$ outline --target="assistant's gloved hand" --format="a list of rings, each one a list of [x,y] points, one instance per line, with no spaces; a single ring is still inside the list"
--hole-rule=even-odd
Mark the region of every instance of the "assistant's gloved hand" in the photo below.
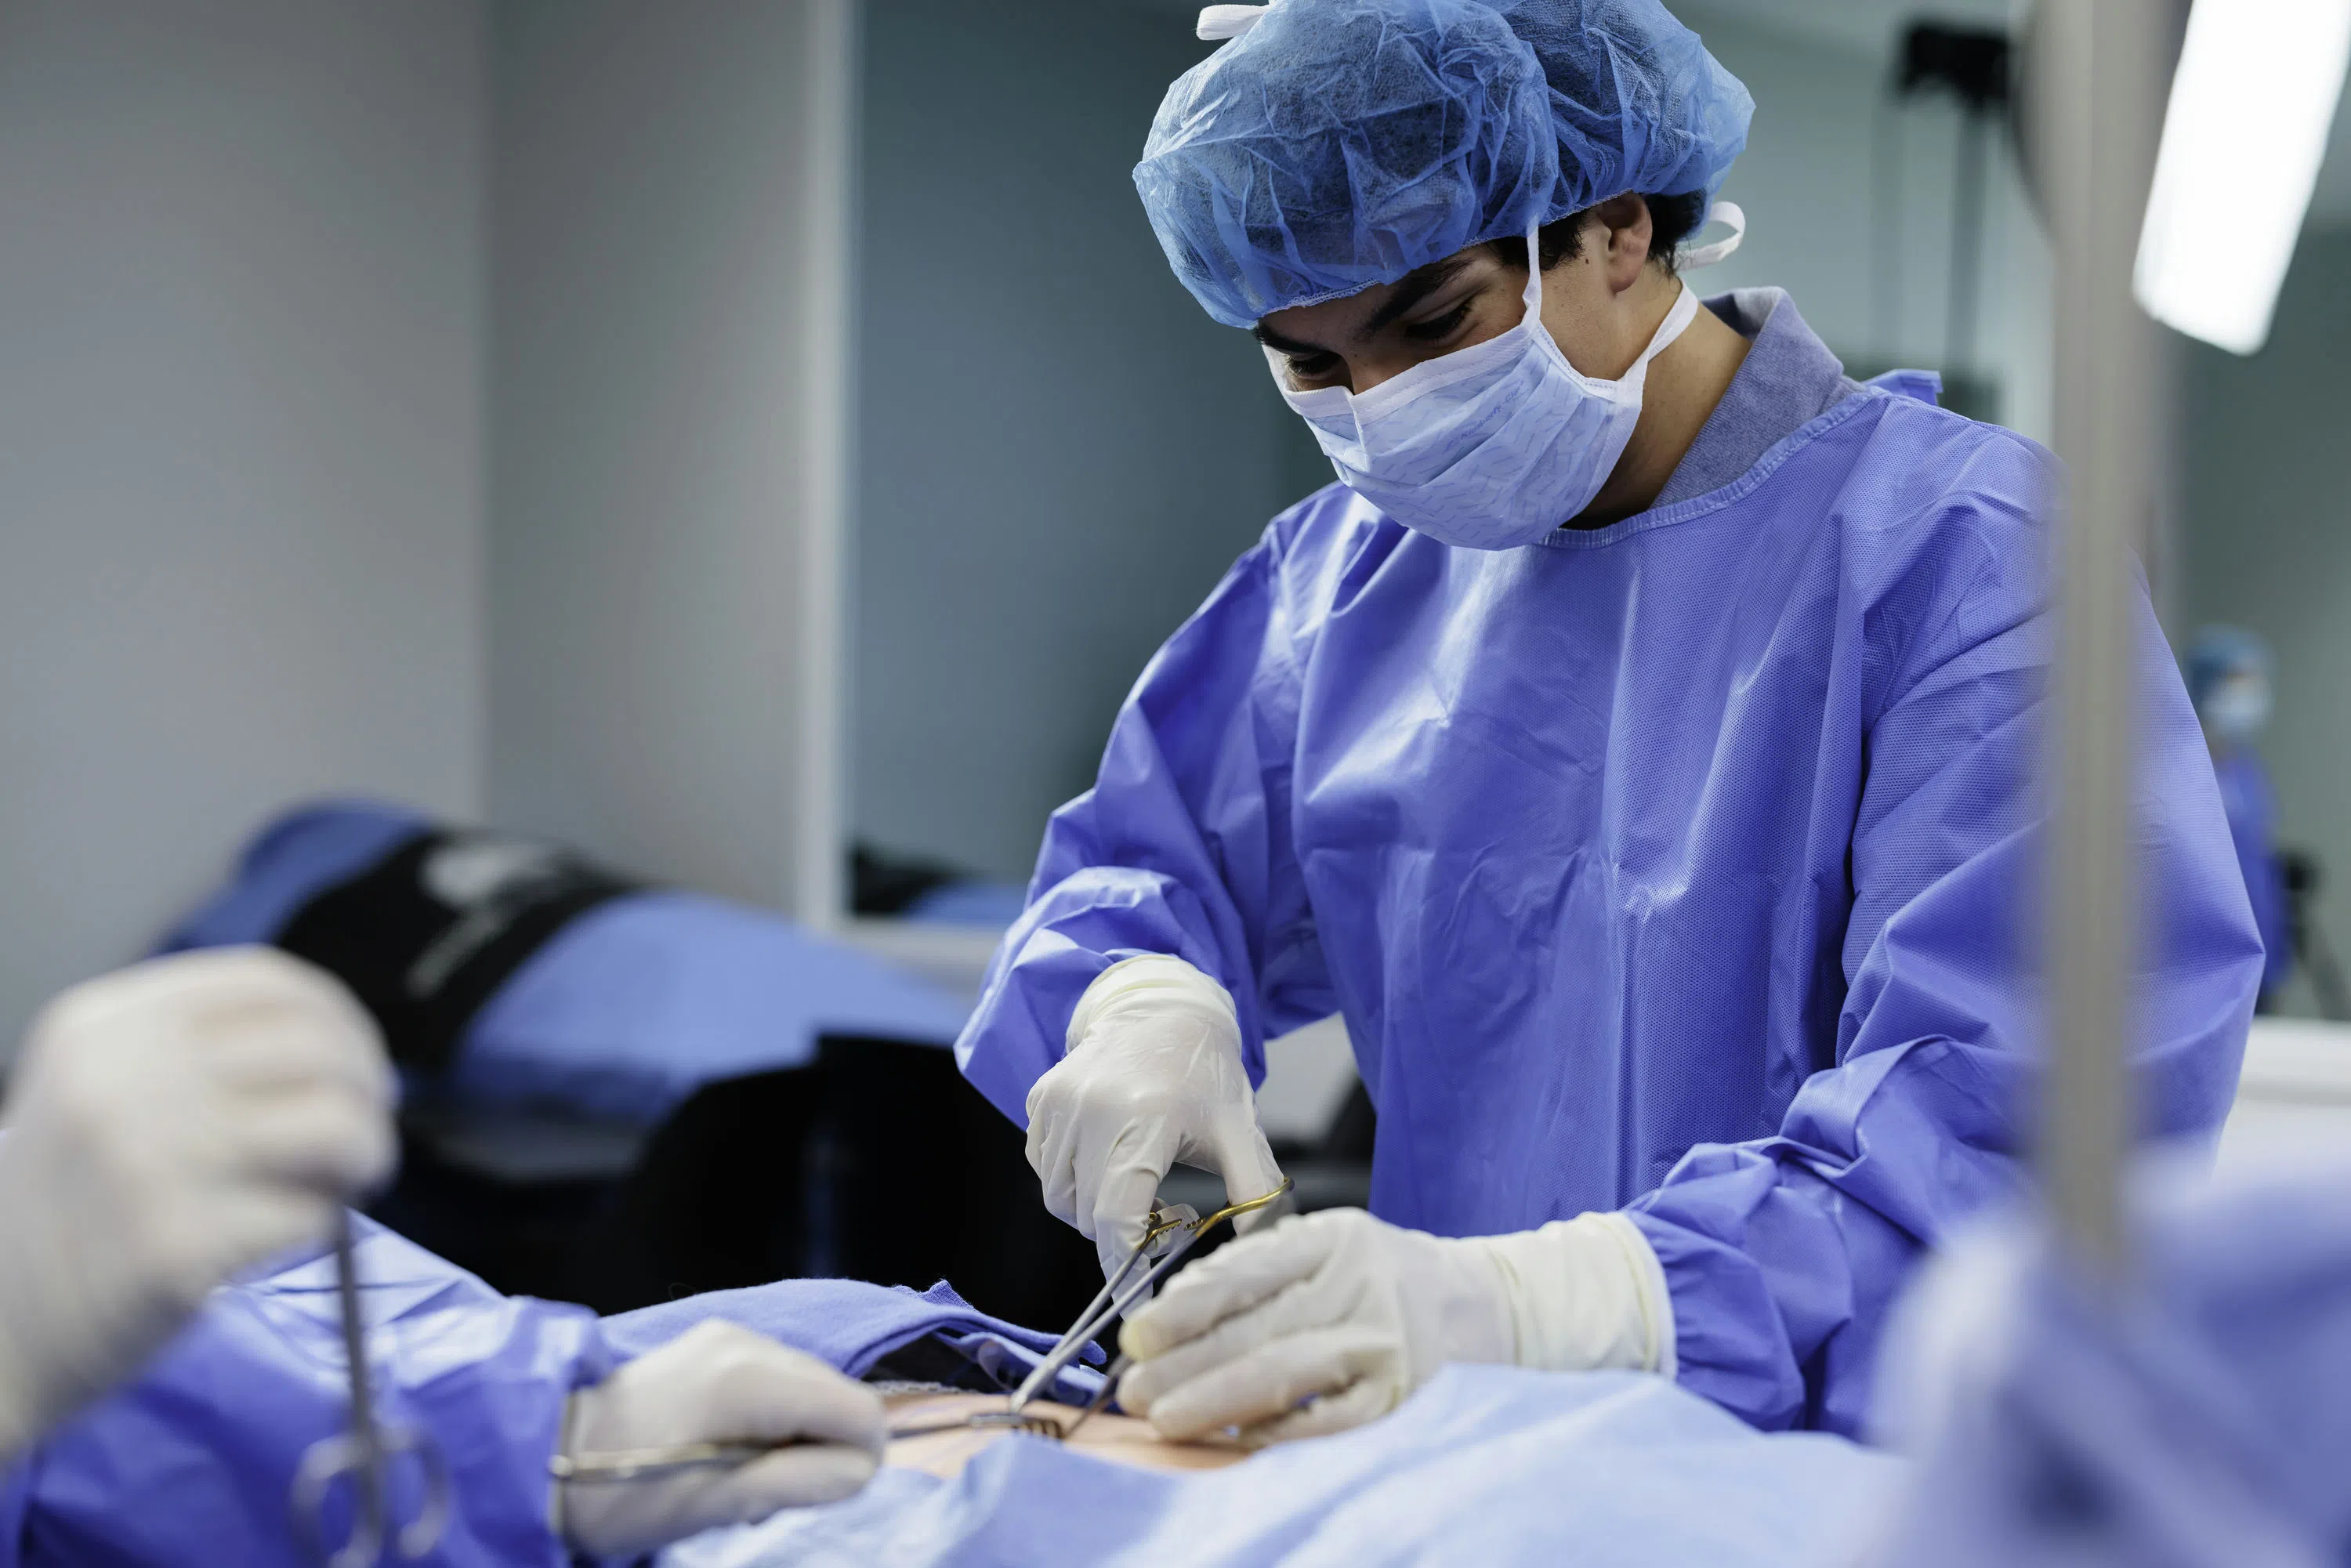
[[[1126,1319],[1120,1348],[1135,1361],[1118,1391],[1121,1404],[1173,1441],[1231,1437],[1247,1447],[1334,1432],[1389,1412],[1446,1362],[1511,1363],[1552,1370],[1622,1367],[1673,1374],[1673,1321],[1662,1270],[1644,1236],[1620,1214],[1593,1214],[1503,1237],[1446,1239],[1390,1225],[1359,1209],[1341,1209],[1292,1218],[1228,1246],[1178,1274],[1155,1301]]]
[[[231,947],[159,959],[82,984],[55,998],[30,1028],[0,1122],[0,1458],[17,1450],[74,1408],[130,1375],[226,1278],[298,1244],[327,1236],[338,1207],[387,1176],[394,1161],[393,1080],[373,1023],[335,979],[274,949]]]
[[[734,1466],[712,1465],[628,1479],[577,1479],[560,1483],[554,1500],[556,1529],[573,1548],[593,1556],[626,1558],[714,1527],[758,1521],[783,1508],[833,1501],[862,1490],[878,1468],[886,1435],[885,1409],[877,1393],[816,1359],[735,1324],[712,1319],[614,1372],[604,1383],[574,1395],[567,1420],[566,1455],[580,1457],[708,1442],[793,1442]]]
[[[1283,1177],[1258,1123],[1232,1000],[1223,988],[1180,958],[1153,956],[1124,960],[1098,975],[1074,1009],[1064,1059],[1037,1081],[1028,1097],[1028,1159],[1040,1178],[1047,1209],[1094,1241],[1106,1277],[1123,1264],[1140,1239],[1163,1176],[1178,1161],[1222,1176],[1230,1203],[1259,1197],[1278,1188]],[[1263,1218],[1253,1214],[1236,1223],[1245,1231]]]

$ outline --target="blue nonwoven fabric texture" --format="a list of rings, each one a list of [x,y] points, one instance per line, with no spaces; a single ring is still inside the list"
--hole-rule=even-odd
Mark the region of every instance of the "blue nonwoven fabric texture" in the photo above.
[[[602,1325],[606,1342],[622,1356],[633,1359],[713,1317],[736,1323],[810,1354],[852,1376],[860,1376],[888,1354],[932,1334],[991,1372],[1031,1366],[1056,1342],[1056,1334],[1013,1324],[971,1307],[944,1281],[923,1291],[847,1280],[792,1280],[755,1287],[709,1292],[606,1318]],[[1057,1396],[1085,1398],[1099,1385],[1099,1376],[1080,1366],[1057,1389]],[[1101,1361],[1099,1347],[1088,1346],[1087,1361]]]
[[[2340,1568],[2351,1552],[2351,1165],[2337,1163],[2319,1175],[2268,1176],[2143,1204],[2135,1239],[2137,1260],[2123,1289],[2093,1294],[2041,1236],[2022,1240],[2030,1262],[1988,1321],[2006,1325],[1997,1340],[1967,1355],[1967,1383],[1951,1393],[1953,1415],[1920,1470],[1882,1563],[1905,1568]]]
[[[1711,195],[1744,145],[1754,106],[1746,90],[1657,0],[1274,0],[1257,25],[1177,78],[1159,108],[1134,177],[1153,226],[1178,278],[1216,320],[1246,327],[1272,311],[1358,292],[1486,240],[1514,236],[1622,193]]]
[[[2230,745],[2216,752],[2214,765],[2231,834],[2268,957],[2261,988],[2266,994],[2280,990],[2292,977],[2294,957],[2289,898],[2276,848],[2277,800],[2266,767],[2259,754],[2247,745]]]
[[[1169,1474],[1134,1469],[1033,1438],[996,1443],[953,1481],[889,1470],[864,1494],[841,1503],[683,1542],[662,1556],[662,1568],[767,1568],[770,1565],[885,1563],[914,1568],[972,1564],[1288,1565],[1569,1562],[1593,1568],[1707,1564],[1719,1568],[1793,1568],[1847,1560],[1897,1485],[1903,1461],[1821,1435],[1765,1436],[1660,1379],[1630,1374],[1545,1374],[1493,1366],[1450,1366],[1383,1420],[1337,1437],[1280,1446],[1221,1471]]]
[[[466,1028],[453,1064],[429,1087],[475,1107],[552,1106],[653,1126],[706,1082],[808,1064],[826,1033],[944,1045],[953,1040],[968,1010],[953,997],[855,948],[818,936],[778,914],[697,894],[657,888],[612,898],[564,925],[506,979]],[[230,883],[179,925],[162,945],[164,950],[272,940],[309,898],[369,869],[434,824],[412,810],[360,800],[302,807],[271,822],[244,852]]]
[[[423,1562],[440,1568],[552,1568],[569,1560],[547,1526],[549,1458],[557,1450],[564,1402],[572,1392],[706,1320],[721,1318],[770,1336],[857,1376],[888,1353],[930,1334],[1004,1380],[1024,1373],[1053,1338],[977,1312],[943,1283],[924,1293],[846,1281],[796,1281],[696,1297],[601,1321],[581,1308],[501,1295],[475,1277],[365,1219],[354,1219],[375,1390],[383,1419],[424,1431],[447,1463],[456,1511],[443,1543]],[[251,1281],[217,1291],[190,1325],[140,1377],[71,1419],[0,1476],[0,1568],[164,1568],[195,1563],[237,1563],[238,1568],[315,1568],[289,1529],[289,1489],[308,1446],[348,1429],[348,1393],[331,1255],[297,1257]],[[1052,1392],[1082,1402],[1100,1384],[1100,1373],[1079,1367]],[[398,1512],[411,1518],[419,1500],[413,1472],[395,1469]],[[329,1521],[339,1541],[350,1517],[340,1511]]]
[[[0,1568],[154,1568],[200,1563],[251,1568],[316,1568],[290,1529],[289,1489],[308,1447],[348,1430],[348,1389],[331,1254],[295,1260],[257,1281],[220,1291],[145,1373],[47,1436],[1,1486]],[[558,1446],[563,1404],[575,1387],[601,1379],[612,1363],[586,1310],[498,1294],[478,1280],[377,1226],[358,1221],[357,1247],[374,1385],[381,1419],[425,1431],[445,1462],[456,1509],[430,1563],[448,1568],[557,1568],[570,1559],[549,1528],[547,1460]],[[415,1471],[400,1466],[392,1471],[395,1512],[412,1518],[422,1501]],[[327,1522],[332,1540],[348,1533],[351,1495],[346,1483]]]
[[[959,1051],[966,1075],[1017,1122],[1034,1082],[1061,1060],[1076,1000],[1107,966],[1139,953],[1181,956],[1232,992],[1253,1077],[1267,1038],[1341,1011],[1378,1120],[1370,1207],[1391,1222],[1456,1237],[1522,1230],[1589,1210],[1626,1209],[1659,1256],[1672,1297],[1681,1381],[1762,1427],[1858,1432],[1868,1413],[1880,1323],[1917,1260],[1969,1215],[2019,1193],[2042,1041],[2035,940],[2044,814],[2042,735],[2053,637],[2045,572],[2055,462],[2025,439],[1875,385],[1838,400],[1722,486],[1605,527],[1499,552],[1448,549],[1334,486],[1283,512],[1147,667],[1116,720],[1093,786],[1050,820],[1025,911],[1000,947]],[[2143,591],[2135,606],[2141,752],[2135,784],[2145,936],[2135,1088],[2151,1135],[2210,1134],[2230,1107],[2263,957],[2201,730]]]

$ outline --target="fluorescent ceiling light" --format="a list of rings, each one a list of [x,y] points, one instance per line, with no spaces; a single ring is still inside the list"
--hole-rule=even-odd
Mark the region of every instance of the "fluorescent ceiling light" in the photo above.
[[[2176,329],[2239,354],[2251,354],[2266,341],[2279,292],[2311,198],[2351,54],[2351,0],[2195,0],[2172,89],[2137,262],[2134,292],[2150,314]]]

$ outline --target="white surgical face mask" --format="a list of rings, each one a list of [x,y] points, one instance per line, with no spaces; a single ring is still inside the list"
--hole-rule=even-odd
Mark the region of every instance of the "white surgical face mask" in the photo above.
[[[1521,322],[1493,339],[1419,364],[1358,396],[1341,387],[1297,392],[1283,385],[1284,401],[1307,421],[1342,481],[1396,521],[1448,545],[1498,550],[1534,543],[1586,509],[1614,470],[1638,421],[1647,365],[1687,329],[1699,304],[1685,286],[1650,342],[1625,374],[1613,381],[1586,377],[1569,362],[1541,321],[1541,272],[1537,232],[1528,234],[1530,272]]]

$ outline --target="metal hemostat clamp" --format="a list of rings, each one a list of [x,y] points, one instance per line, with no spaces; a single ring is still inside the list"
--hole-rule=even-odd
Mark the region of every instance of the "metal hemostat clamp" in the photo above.
[[[1198,1217],[1186,1207],[1165,1212],[1155,1207],[1141,1240],[1071,1327],[1008,1398],[1008,1413],[1017,1416],[1113,1317],[1120,1317],[1182,1260],[1194,1243],[1216,1224],[1271,1207],[1291,1191],[1293,1181],[1286,1176],[1280,1186],[1270,1193]],[[1056,1435],[1065,1437],[1102,1406],[1129,1360],[1122,1355],[1108,1372],[1103,1388],[1071,1427]],[[1137,1278],[1137,1270],[1156,1256]]]
[[[959,1416],[901,1427],[893,1426],[887,1434],[892,1440],[924,1437],[952,1431],[989,1430],[1009,1430],[1058,1441],[1067,1434],[1056,1416],[1001,1409],[982,1409]]]
[[[961,1431],[1008,1430],[1057,1441],[1064,1439],[1106,1406],[1131,1358],[1121,1355],[1109,1369],[1102,1388],[1066,1427],[1059,1418],[1024,1408],[1112,1318],[1120,1315],[1178,1263],[1196,1241],[1217,1223],[1270,1207],[1290,1193],[1293,1183],[1286,1176],[1279,1187],[1268,1194],[1199,1217],[1187,1207],[1152,1211],[1144,1238],[1077,1321],[1009,1397],[1005,1407],[979,1409],[959,1416],[889,1429],[888,1437],[896,1440]],[[552,1478],[570,1482],[621,1482],[705,1466],[740,1464],[794,1445],[790,1442],[705,1442],[652,1448],[553,1456],[548,1465]],[[1136,1269],[1155,1255],[1155,1261],[1137,1279]]]
[[[339,1213],[333,1243],[340,1324],[350,1396],[349,1430],[315,1442],[305,1451],[291,1490],[290,1507],[297,1533],[329,1568],[374,1568],[390,1546],[402,1561],[425,1558],[438,1543],[449,1517],[448,1482],[439,1451],[423,1434],[404,1425],[379,1423],[371,1384],[353,1232],[349,1212]],[[420,1512],[404,1523],[395,1522],[390,1477],[393,1459],[411,1458],[421,1470],[423,1500]],[[355,1483],[354,1511],[350,1533],[340,1548],[329,1545],[328,1498],[345,1478]]]

